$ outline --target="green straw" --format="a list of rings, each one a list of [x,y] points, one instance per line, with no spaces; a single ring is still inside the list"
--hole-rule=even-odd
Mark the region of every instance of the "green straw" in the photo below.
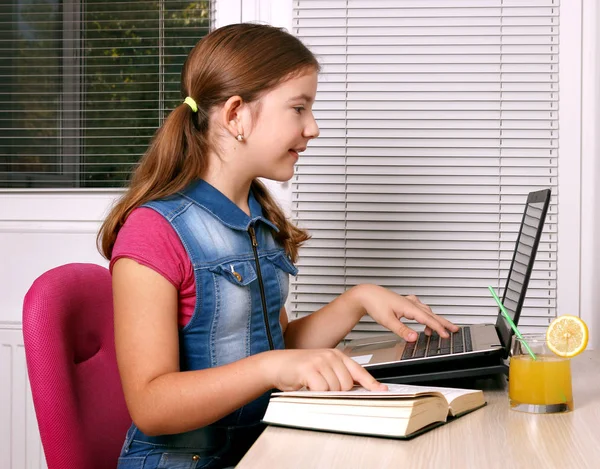
[[[536,356],[530,348],[528,344],[523,337],[517,327],[512,320],[506,310],[501,301],[495,292],[492,286],[488,286],[488,288],[499,307],[505,318],[513,330],[516,336],[520,339],[533,360],[537,360]]]

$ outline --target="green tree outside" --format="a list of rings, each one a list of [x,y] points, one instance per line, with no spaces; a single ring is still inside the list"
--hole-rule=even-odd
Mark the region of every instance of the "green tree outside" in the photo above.
[[[189,51],[210,29],[211,1],[172,1],[168,0],[117,2],[96,0],[68,1],[12,0],[10,7],[0,6],[0,23],[11,21],[11,30],[0,34],[8,58],[0,62],[0,100],[3,112],[0,121],[0,185],[4,187],[119,187],[125,184],[132,168],[146,149],[153,134],[169,111],[181,102],[180,85],[181,68]]]

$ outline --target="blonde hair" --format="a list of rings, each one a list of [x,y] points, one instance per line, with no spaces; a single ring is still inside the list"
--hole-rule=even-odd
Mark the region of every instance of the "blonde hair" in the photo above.
[[[202,176],[207,168],[209,114],[212,108],[227,101],[229,97],[238,95],[247,103],[255,101],[265,92],[292,76],[300,74],[307,70],[319,70],[319,64],[315,57],[298,39],[281,29],[266,25],[240,23],[219,28],[206,36],[192,49],[183,67],[181,83],[182,99],[190,95],[199,107],[196,113],[183,102],[170,113],[153,137],[152,141],[133,174],[127,191],[113,208],[102,225],[98,234],[98,244],[101,252],[107,259],[111,258],[118,232],[131,212],[148,201],[160,199],[177,193]],[[294,263],[297,259],[299,247],[309,238],[308,233],[291,223],[263,184],[257,180],[253,180],[251,188],[265,216],[281,230],[274,236]]]

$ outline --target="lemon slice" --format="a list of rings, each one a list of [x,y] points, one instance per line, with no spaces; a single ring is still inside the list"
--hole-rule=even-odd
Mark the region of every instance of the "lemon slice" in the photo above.
[[[578,317],[570,315],[563,315],[554,319],[550,324],[546,333],[546,341],[549,348],[557,355],[563,357],[573,357],[584,351],[587,345],[589,336],[588,328],[584,321]]]

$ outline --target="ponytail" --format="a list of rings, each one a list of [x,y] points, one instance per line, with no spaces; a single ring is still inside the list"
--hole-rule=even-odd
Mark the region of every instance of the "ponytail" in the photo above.
[[[206,157],[208,146],[208,114],[201,108],[195,114],[187,104],[182,103],[171,112],[155,134],[149,147],[132,176],[129,188],[113,208],[101,227],[98,234],[97,243],[101,252],[107,259],[111,258],[114,245],[118,233],[131,211],[149,201],[169,196],[185,188],[203,173],[207,165]]]

